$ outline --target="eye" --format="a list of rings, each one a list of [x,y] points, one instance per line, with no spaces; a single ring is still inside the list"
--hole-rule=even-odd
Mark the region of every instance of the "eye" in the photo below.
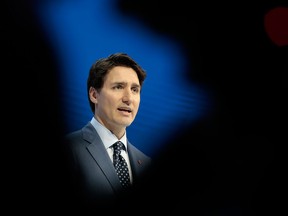
[[[121,85],[117,85],[112,88],[114,89],[123,89],[123,86]]]
[[[135,87],[131,89],[133,90],[132,91],[136,93],[137,93],[141,90],[140,89],[139,87]]]

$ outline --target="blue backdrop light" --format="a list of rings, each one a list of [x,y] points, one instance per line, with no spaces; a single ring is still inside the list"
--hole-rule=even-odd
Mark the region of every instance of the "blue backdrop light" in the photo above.
[[[111,0],[87,0],[75,1],[44,1],[39,3],[36,10],[47,36],[51,42],[60,66],[59,71],[59,78],[61,85],[61,100],[64,104],[63,119],[67,125],[67,132],[82,128],[93,116],[89,106],[86,89],[86,81],[91,64],[98,58],[105,57],[115,52],[126,52],[132,57],[148,72],[141,95],[141,104],[137,117],[131,126],[127,128],[127,135],[131,142],[152,157],[159,152],[169,137],[174,131],[202,117],[207,112],[209,100],[205,91],[196,84],[186,80],[182,74],[187,71],[187,59],[178,43],[165,35],[157,34],[136,20],[125,16],[119,13]]]

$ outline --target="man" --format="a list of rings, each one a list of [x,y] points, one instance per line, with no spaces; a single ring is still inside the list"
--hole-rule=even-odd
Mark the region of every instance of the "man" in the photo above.
[[[143,153],[128,141],[126,129],[134,120],[137,114],[140,102],[140,94],[143,83],[146,77],[146,73],[131,57],[124,53],[115,53],[106,58],[102,58],[95,62],[90,69],[87,84],[87,89],[88,97],[93,116],[91,120],[81,129],[71,133],[66,136],[65,146],[67,150],[69,161],[69,170],[71,167],[71,178],[73,181],[73,186],[77,192],[77,196],[84,204],[101,205],[112,203],[108,201],[118,201],[128,194],[127,192],[137,184],[146,173],[147,169],[151,164],[151,158]],[[126,190],[121,184],[122,177],[118,177],[118,172],[116,162],[113,146],[114,143],[120,142],[124,144],[124,149],[120,151],[127,164],[128,172],[129,170],[127,185],[133,185]]]

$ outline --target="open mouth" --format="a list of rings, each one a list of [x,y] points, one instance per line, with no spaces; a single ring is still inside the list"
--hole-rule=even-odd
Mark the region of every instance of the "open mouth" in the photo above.
[[[132,112],[131,109],[127,108],[118,108],[119,111],[130,113]]]

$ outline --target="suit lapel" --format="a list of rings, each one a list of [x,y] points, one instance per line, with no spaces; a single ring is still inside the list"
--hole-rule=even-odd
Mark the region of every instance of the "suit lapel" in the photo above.
[[[90,144],[87,146],[87,150],[89,151],[91,155],[106,177],[115,191],[119,190],[121,187],[119,180],[112,162],[105,148],[103,143],[94,127],[89,123],[85,128],[83,131],[83,138],[87,140]]]
[[[128,141],[128,151],[130,162],[130,163],[134,178],[135,178],[139,177],[141,173],[141,169],[144,164],[143,165],[144,161],[136,154],[136,152],[134,148],[136,147],[132,146]]]

